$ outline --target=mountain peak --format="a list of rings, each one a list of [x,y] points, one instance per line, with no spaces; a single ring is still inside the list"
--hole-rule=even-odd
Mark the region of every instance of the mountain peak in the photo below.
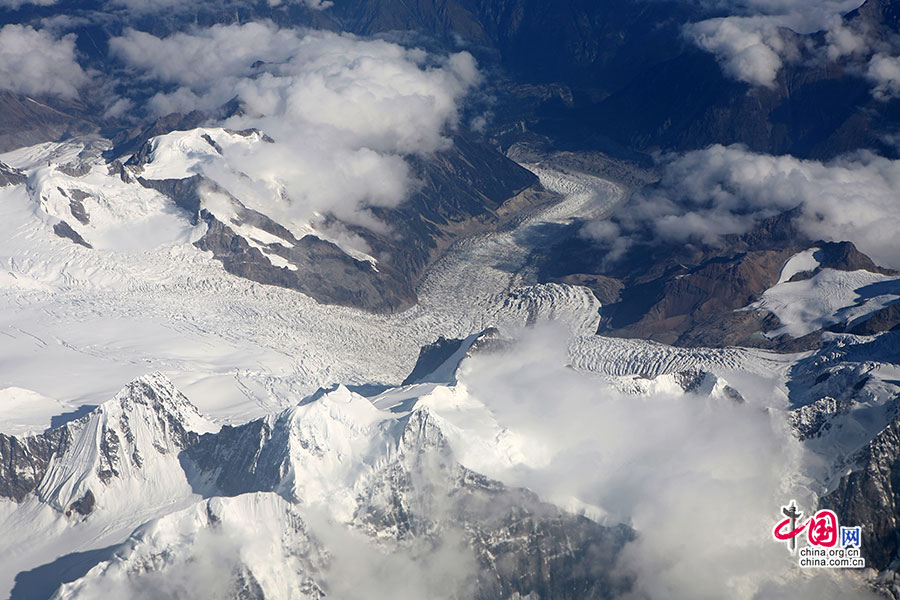
[[[22,438],[0,435],[0,480],[3,484],[0,494],[21,503],[31,493],[60,512],[88,514],[96,507],[104,506],[104,492],[107,488],[121,486],[131,487],[149,484],[146,497],[164,496],[177,488],[184,491],[187,486],[180,468],[172,469],[170,463],[177,465],[178,453],[197,439],[199,434],[217,430],[165,376],[157,372],[140,377],[129,383],[113,398],[103,403],[85,416],[39,435]]]

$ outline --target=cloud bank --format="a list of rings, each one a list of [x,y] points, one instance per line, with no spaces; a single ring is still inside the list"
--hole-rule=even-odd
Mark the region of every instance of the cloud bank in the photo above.
[[[0,89],[22,94],[38,96],[44,95],[57,96],[70,99],[78,96],[78,89],[89,81],[89,77],[77,62],[75,51],[75,36],[71,34],[58,38],[45,31],[11,23],[0,29]]]
[[[866,593],[847,592],[856,585],[830,576],[804,578],[784,548],[770,538],[783,499],[791,494],[807,506],[811,501],[797,476],[808,457],[784,425],[771,382],[743,379],[739,387],[747,402],[680,393],[622,394],[597,376],[580,373],[567,367],[566,335],[550,324],[525,331],[509,352],[477,355],[465,362],[459,379],[470,394],[486,404],[500,427],[527,438],[529,452],[539,448],[547,458],[545,463],[487,473],[510,484],[527,486],[545,497],[571,496],[602,509],[611,523],[629,521],[639,533],[637,539],[626,546],[619,569],[638,574],[633,598],[707,599],[800,598],[844,598],[869,597]]]
[[[736,17],[708,19],[685,27],[686,34],[700,47],[714,54],[726,74],[738,80],[765,87],[773,87],[778,72],[781,68],[785,57],[796,60],[799,56],[799,50],[795,44],[785,36],[779,26],[767,19]]]
[[[652,237],[665,242],[688,242],[717,247],[723,235],[746,233],[759,221],[797,207],[801,209],[796,224],[812,240],[850,241],[879,264],[900,269],[900,249],[896,242],[896,223],[900,222],[900,162],[864,152],[826,162],[754,153],[739,145],[727,146],[715,145],[706,149],[665,157],[662,164],[662,176],[658,185],[645,189],[619,210],[612,220],[588,223],[583,230],[584,234],[609,246],[613,259],[625,252],[637,235],[649,232]]]
[[[56,0],[0,0],[0,8],[5,8],[16,9],[24,5],[30,5],[48,6],[56,3]]]
[[[275,139],[276,144],[262,144],[250,151],[225,154],[229,165],[257,183],[257,193],[272,196],[272,203],[286,202],[295,219],[302,221],[317,213],[330,213],[346,221],[376,227],[374,220],[366,215],[366,206],[394,206],[403,201],[412,184],[404,156],[414,154],[425,155],[448,147],[452,143],[446,135],[457,126],[461,101],[480,78],[474,59],[466,52],[441,57],[382,41],[365,40],[349,35],[281,29],[269,24],[224,25],[163,38],[131,29],[110,42],[111,51],[137,78],[163,83],[170,87],[149,99],[148,109],[156,114],[215,108],[237,98],[244,111],[223,124],[236,130],[255,126]],[[230,182],[218,181],[228,189]]]
[[[875,84],[872,92],[876,99],[885,101],[900,96],[900,57],[894,57],[878,53],[871,58],[866,74],[867,78]]]
[[[736,3],[711,0],[703,3],[709,9],[732,13],[728,16],[710,19],[686,25],[683,30],[687,38],[701,48],[715,55],[724,72],[732,78],[755,86],[774,87],[778,73],[784,65],[801,61],[824,64],[845,57],[861,58],[883,46],[883,42],[870,37],[869,32],[847,26],[841,16],[862,5],[861,0],[748,0]],[[808,34],[825,31],[825,43],[818,45],[810,39],[799,38],[796,34]]]
[[[136,15],[143,15],[164,12],[194,12],[198,3],[181,0],[108,0],[108,6],[115,8],[123,8]],[[333,0],[267,0],[267,4],[272,7],[283,5],[302,4],[313,10],[325,10],[333,5]],[[57,0],[37,0],[41,3],[52,3]],[[226,2],[219,0],[219,4],[224,8]],[[18,2],[22,0],[0,0],[0,2],[7,1]]]

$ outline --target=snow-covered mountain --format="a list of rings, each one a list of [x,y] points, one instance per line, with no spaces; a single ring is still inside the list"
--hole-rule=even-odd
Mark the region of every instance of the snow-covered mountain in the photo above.
[[[212,585],[211,594],[263,598],[320,598],[341,587],[347,575],[334,569],[358,557],[330,540],[336,536],[363,545],[352,552],[371,554],[376,562],[398,553],[416,561],[435,553],[461,562],[462,573],[447,572],[447,596],[508,597],[557,594],[573,587],[592,597],[608,597],[628,586],[628,578],[614,571],[615,556],[632,535],[627,526],[607,527],[540,501],[533,493],[493,481],[460,464],[444,429],[459,431],[439,415],[433,402],[417,402],[399,413],[377,408],[389,395],[382,394],[375,403],[342,387],[310,397],[283,413],[217,432],[163,376],[157,374],[136,380],[89,415],[39,436],[24,439],[8,438],[14,453],[4,457],[4,464],[47,465],[19,484],[4,511],[4,532],[14,527],[65,538],[104,532],[109,540],[129,520],[136,528],[126,541],[94,556],[97,562],[83,576],[62,586],[56,597],[95,597],[110,589],[137,590],[148,581],[171,579],[172,593],[179,595]],[[18,579],[13,595],[30,593]],[[152,514],[161,516],[142,525],[139,519]],[[437,397],[434,385],[426,397]],[[23,547],[8,548],[21,555]]]
[[[93,135],[21,149],[7,154],[12,184],[27,175],[27,189],[42,218],[57,235],[89,249],[142,252],[175,242],[190,242],[213,256],[228,272],[258,282],[298,290],[322,302],[354,306],[381,313],[406,308],[415,298],[415,286],[424,267],[435,259],[435,249],[445,247],[464,231],[472,232],[508,218],[500,208],[505,201],[533,186],[535,176],[482,144],[459,142],[438,159],[418,162],[419,177],[433,181],[431,187],[422,187],[399,211],[412,211],[433,223],[420,228],[404,214],[384,214],[383,219],[396,221],[391,231],[344,225],[323,214],[298,215],[293,213],[283,184],[277,175],[251,177],[242,171],[240,162],[266,150],[258,148],[274,142],[264,131],[199,128],[186,131],[176,131],[147,139],[133,155],[117,156],[111,141]],[[490,164],[489,177],[460,173],[482,163]],[[462,176],[475,183],[465,187],[452,183]],[[416,243],[396,245],[397,236]]]
[[[202,3],[120,0],[0,1],[0,587],[10,598],[271,598],[623,599],[900,598],[900,498],[895,483],[900,465],[900,256],[893,238],[898,209],[898,22],[895,1],[743,3],[611,0],[398,2],[394,0],[216,0]],[[860,525],[866,569],[805,569],[772,537],[773,527],[792,500],[805,516],[830,507],[844,526]]]
[[[558,201],[525,211],[505,229],[462,239],[428,269],[415,308],[387,317],[317,303],[299,294],[233,276],[202,245],[214,221],[264,249],[296,242],[298,235],[226,193],[208,195],[195,175],[172,187],[147,185],[157,160],[190,165],[221,160],[215,144],[267,143],[257,134],[204,129],[150,141],[141,166],[107,162],[103,139],[48,144],[3,155],[22,174],[3,190],[7,214],[17,233],[6,241],[5,301],[9,307],[5,398],[28,399],[33,413],[4,414],[1,528],[9,533],[4,577],[14,597],[91,597],[106,589],[134,590],[172,580],[176,596],[206,581],[189,578],[190,566],[219,556],[229,570],[214,577],[224,596],[309,597],[345,589],[336,573],[354,558],[386,570],[396,554],[428,590],[434,586],[427,556],[449,551],[452,564],[461,564],[447,596],[556,597],[562,588],[581,590],[576,597],[612,597],[629,588],[651,596],[659,563],[646,558],[670,550],[649,543],[646,515],[597,490],[637,484],[612,466],[650,449],[620,443],[606,422],[641,422],[641,409],[620,414],[613,406],[662,402],[674,411],[664,429],[648,421],[652,436],[681,436],[689,472],[712,478],[693,448],[685,415],[709,406],[707,433],[736,426],[730,412],[791,455],[792,470],[753,487],[767,489],[763,503],[776,503],[774,488],[814,501],[839,487],[846,472],[864,464],[854,457],[893,422],[896,388],[889,332],[868,337],[831,330],[857,327],[892,306],[893,273],[825,268],[815,248],[786,256],[760,300],[739,310],[776,315],[788,338],[815,330],[823,339],[820,349],[792,354],[742,348],[687,348],[596,335],[602,306],[587,288],[540,282],[540,270],[527,258],[549,227],[565,227],[577,216],[599,218],[623,200],[619,186],[555,164],[529,165]],[[529,384],[528,370],[504,376],[505,387],[559,406],[587,428],[564,434],[601,468],[579,487],[565,476],[578,455],[527,422],[533,405],[491,404],[505,396],[478,373],[515,368],[521,330],[551,322],[564,324],[558,340],[569,368]],[[82,378],[54,388],[41,373],[47,351]],[[161,375],[140,375],[154,368],[166,372],[196,398],[205,418]],[[110,345],[109,323],[130,323],[132,340]],[[756,420],[767,413],[784,425],[783,437]],[[110,376],[136,379],[119,393],[109,387]],[[274,521],[256,537],[253,522],[263,516]],[[54,230],[64,221],[84,245]],[[347,251],[374,273],[380,264]],[[477,572],[475,588],[453,587]],[[224,555],[210,553],[221,534]],[[338,552],[349,543],[365,556]],[[64,573],[50,581],[42,568]],[[465,306],[453,298],[468,289]],[[186,197],[199,203],[185,212]],[[358,574],[369,586],[372,573]]]

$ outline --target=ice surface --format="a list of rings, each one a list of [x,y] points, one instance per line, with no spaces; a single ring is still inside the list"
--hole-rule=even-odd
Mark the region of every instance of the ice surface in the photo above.
[[[296,421],[290,490],[299,498],[332,505],[334,516],[348,518],[354,506],[353,482],[380,450],[379,426],[414,410],[428,410],[465,465],[516,484],[518,472],[550,465],[554,450],[497,418],[484,401],[469,394],[465,383],[453,385],[452,358],[434,376],[435,382],[392,388],[369,400],[340,386],[316,402],[296,407],[298,400],[322,387],[369,384],[398,385],[413,369],[421,347],[441,337],[463,339],[494,326],[507,332],[552,319],[563,326],[569,339],[569,364],[576,370],[596,374],[598,385],[645,394],[678,394],[674,373],[693,368],[716,374],[703,382],[704,393],[719,401],[725,381],[776,410],[789,407],[786,383],[790,369],[811,353],[787,355],[737,348],[676,348],[649,342],[595,336],[601,305],[587,288],[538,283],[525,257],[540,240],[541,225],[604,215],[624,197],[619,187],[595,177],[529,164],[547,188],[565,194],[560,202],[525,215],[511,229],[459,241],[429,270],[420,289],[420,304],[398,315],[373,315],[345,307],[323,306],[297,292],[259,284],[227,274],[216,261],[190,244],[197,230],[163,227],[158,238],[142,234],[140,227],[159,232],[151,219],[171,217],[155,193],[124,194],[96,168],[78,178],[53,167],[79,159],[85,146],[46,144],[0,156],[3,161],[28,170],[31,185],[0,189],[0,214],[9,234],[0,240],[0,393],[0,431],[43,430],[54,417],[108,401],[130,380],[156,370],[171,378],[211,422],[197,430],[242,422],[290,408]],[[161,456],[139,476],[127,477],[100,497],[105,517],[74,523],[34,499],[14,508],[0,501],[0,529],[4,536],[0,593],[9,589],[17,572],[50,562],[62,554],[121,543],[137,525],[168,514],[176,515],[142,530],[149,536],[177,533],[183,523],[188,535],[201,504],[172,453]],[[878,287],[894,280],[861,272],[837,274],[825,270],[811,281],[787,283],[791,275],[814,266],[810,257],[793,257],[783,268],[781,280],[763,299],[792,331],[799,331],[798,318],[825,321],[838,313],[854,318],[861,292],[867,312],[888,296]],[[143,176],[181,176],[217,157],[215,147],[196,135],[175,137],[156,147],[160,162]],[[83,227],[69,215],[66,220],[96,246],[92,251],[53,234],[52,227],[68,207],[58,189],[93,192],[109,206],[92,206],[98,219]],[[97,446],[87,443],[75,462],[60,461],[47,485],[62,506],[96,481],[76,474],[93,471]],[[539,491],[559,504],[596,520],[610,518],[605,508],[548,487]],[[21,401],[33,402],[36,411],[21,422],[13,422]],[[302,443],[316,442],[330,451],[319,457],[298,451]],[[156,442],[158,431],[148,426],[134,434],[143,444]],[[98,422],[88,422],[80,439],[96,440]],[[279,513],[282,502],[269,498],[262,514]],[[162,157],[175,150],[191,159],[166,163]],[[250,229],[240,232],[263,243],[273,241]],[[110,407],[103,418],[114,425],[121,415]],[[141,242],[130,246],[115,235],[132,235]],[[209,133],[221,145],[229,133]]]
[[[297,292],[254,283],[225,273],[220,264],[182,238],[139,251],[105,246],[89,250],[55,235],[45,213],[23,186],[0,189],[0,215],[11,235],[0,241],[0,335],[0,386],[26,388],[71,406],[98,405],[135,377],[154,370],[165,372],[208,416],[221,422],[242,422],[287,406],[289,400],[335,384],[397,384],[413,369],[420,347],[442,337],[463,338],[491,326],[515,328],[544,319],[558,319],[576,335],[593,336],[601,306],[588,289],[555,284],[539,285],[525,267],[523,258],[536,228],[548,220],[564,220],[618,202],[622,193],[613,185],[597,178],[537,169],[546,185],[579,190],[557,205],[528,216],[513,230],[460,242],[431,269],[420,289],[421,304],[397,315],[377,316],[347,308],[321,305]],[[47,144],[6,154],[1,158],[23,168],[45,169],[48,161],[76,159],[84,148],[74,144]],[[133,203],[134,198],[110,192],[109,202]]]
[[[782,274],[782,281],[765,292],[760,300],[750,306],[776,314],[782,326],[767,333],[767,337],[776,337],[785,334],[795,337],[801,337],[835,323],[846,322],[851,324],[884,307],[900,300],[900,278],[892,277],[863,270],[845,271],[825,268],[810,279],[791,282]],[[784,271],[796,267],[789,262]]]
[[[791,257],[785,264],[777,283],[780,284],[789,281],[795,274],[813,270],[818,267],[820,263],[813,255],[821,249],[817,248],[810,248]]]
[[[76,410],[74,406],[63,404],[31,390],[15,387],[8,387],[0,390],[0,432],[21,437],[41,433],[48,427],[52,418],[63,412]]]

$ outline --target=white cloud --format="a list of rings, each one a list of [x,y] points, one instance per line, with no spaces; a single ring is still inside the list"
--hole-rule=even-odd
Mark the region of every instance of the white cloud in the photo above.
[[[270,6],[277,6],[282,4],[299,3],[307,5],[310,8],[317,10],[323,10],[334,5],[331,0],[267,0]]]
[[[0,0],[0,7],[4,7],[14,9],[16,9],[24,5],[33,5],[48,6],[56,3],[56,0]]]
[[[842,18],[835,16],[827,28],[826,37],[827,44],[826,48],[827,60],[834,61],[844,56],[862,55],[869,51],[869,42],[866,35],[849,27],[845,27]]]
[[[830,241],[849,240],[878,263],[900,269],[900,247],[896,242],[896,223],[900,222],[900,163],[865,152],[825,162],[754,153],[741,146],[714,145],[706,149],[666,157],[662,166],[662,178],[659,184],[636,195],[634,201],[620,209],[614,225],[590,224],[584,232],[602,241],[615,241],[620,252],[629,236],[645,228],[661,241],[693,241],[715,246],[719,244],[722,235],[746,232],[759,220],[799,206],[798,226],[809,238]]]
[[[706,0],[702,0],[702,4],[711,9],[727,11],[734,16],[747,16],[764,17],[771,22],[804,34],[827,29],[835,15],[843,15],[861,6],[865,0]]]
[[[747,0],[743,2],[729,2],[711,0],[703,3],[709,8],[729,11],[732,15],[685,25],[686,36],[700,47],[714,54],[725,72],[731,77],[758,86],[773,87],[777,75],[784,63],[798,61],[802,52],[789,32],[805,34],[826,30],[826,45],[820,49],[812,48],[811,41],[804,41],[813,51],[832,61],[842,56],[865,52],[868,46],[863,35],[844,26],[841,16],[863,4],[860,0]]]
[[[451,143],[445,134],[457,126],[459,103],[480,77],[473,58],[466,52],[441,57],[383,41],[365,40],[348,35],[280,29],[268,24],[251,23],[241,26],[219,26],[162,39],[133,29],[110,41],[111,52],[142,77],[170,84],[174,90],[153,96],[147,106],[158,114],[218,107],[237,96],[247,113],[224,124],[234,128],[258,127],[276,140],[276,144],[262,144],[250,151],[225,155],[230,166],[251,176],[259,193],[272,195],[274,190],[285,190],[293,216],[301,221],[316,213],[329,212],[348,221],[377,227],[363,209],[366,205],[393,206],[404,200],[412,184],[403,155],[428,154],[447,147]],[[228,175],[218,172],[219,181],[228,189],[239,182],[220,180]]]
[[[124,8],[130,12],[138,15],[143,14],[163,12],[191,12],[195,9],[198,2],[186,2],[182,0],[108,0],[109,6]],[[285,4],[302,4],[313,10],[323,10],[333,6],[333,0],[266,0],[269,6],[279,6]],[[42,3],[51,3],[57,0],[38,0]],[[22,0],[0,0],[0,2],[7,1],[17,2]]]
[[[784,38],[778,27],[770,23],[751,18],[731,17],[708,20],[686,26],[686,34],[700,47],[716,55],[724,71],[733,78],[755,85],[770,87],[775,86],[775,79],[783,63],[783,56],[795,57],[799,54],[797,48]]]
[[[884,101],[900,96],[900,57],[889,56],[880,53],[873,56],[870,61],[866,73],[867,78],[875,84],[872,93],[875,98]]]
[[[77,62],[75,52],[75,36],[71,34],[58,38],[42,30],[36,30],[32,27],[10,24],[0,29],[0,89],[30,95],[48,95],[74,98],[78,96],[78,89],[88,82],[88,76]]]
[[[110,0],[108,4],[112,7],[120,7],[128,9],[131,13],[142,14],[166,11],[176,9],[186,9],[192,6],[190,3],[186,3],[179,0]]]
[[[567,368],[566,334],[549,324],[524,332],[512,349],[499,353],[477,355],[465,362],[459,379],[470,394],[485,404],[501,429],[528,439],[527,452],[541,451],[546,460],[490,473],[510,484],[528,486],[546,498],[572,496],[607,513],[610,523],[626,521],[636,529],[638,538],[626,546],[617,570],[637,573],[637,585],[631,598],[708,599],[731,598],[741,600],[773,596],[832,599],[870,596],[847,592],[856,584],[826,577],[804,578],[783,546],[772,541],[771,531],[785,502],[793,497],[809,508],[813,502],[800,476],[809,457],[787,430],[772,382],[745,375],[739,387],[747,402],[679,393],[658,393],[642,396],[622,394],[603,379]]]

